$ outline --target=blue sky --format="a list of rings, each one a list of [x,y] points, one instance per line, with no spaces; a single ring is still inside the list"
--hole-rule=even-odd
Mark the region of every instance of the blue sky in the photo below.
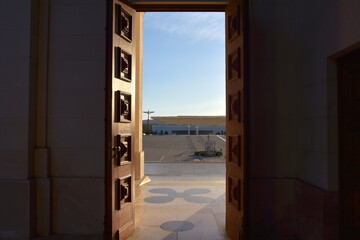
[[[156,112],[151,116],[201,115],[225,115],[225,46],[224,13],[184,13],[176,12],[174,13],[146,13],[144,19],[143,85],[143,111],[151,110]],[[143,119],[147,118],[147,114],[143,114]]]

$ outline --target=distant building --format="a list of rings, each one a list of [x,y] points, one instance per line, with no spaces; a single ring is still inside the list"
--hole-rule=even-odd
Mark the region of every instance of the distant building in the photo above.
[[[152,130],[153,134],[164,135],[224,135],[225,133],[225,126],[221,126],[201,125],[200,126],[194,125],[181,125],[167,124],[163,124],[161,125],[154,125],[152,126]]]
[[[154,120],[156,120],[156,123],[152,125],[152,133],[160,135],[224,135],[226,130],[225,123],[225,116],[173,116],[169,117],[153,117]]]
[[[147,120],[142,120],[142,124],[143,128],[142,126],[143,133],[146,133],[144,134],[154,131],[152,130],[154,125],[162,125],[163,123],[159,121],[155,120],[149,120],[149,124]]]

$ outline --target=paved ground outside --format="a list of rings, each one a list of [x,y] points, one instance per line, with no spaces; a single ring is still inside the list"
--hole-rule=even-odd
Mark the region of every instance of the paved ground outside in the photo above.
[[[130,240],[229,240],[225,232],[225,173],[226,169],[224,163],[207,163],[191,162],[187,163],[183,162],[179,163],[172,162],[162,163],[149,162],[145,164],[145,175],[151,178],[152,181],[142,186],[137,188],[136,193],[135,221],[136,229]]]
[[[202,157],[193,155],[195,151],[204,151],[205,143],[208,139],[207,135],[196,136],[192,135],[188,136],[164,136],[152,135],[143,137],[143,147],[145,154],[145,175],[152,180],[136,189],[136,212],[135,217],[136,229],[130,240],[152,240],[156,239],[171,240],[229,240],[225,231],[225,156],[217,157]],[[225,153],[225,136],[209,136],[210,141],[214,141],[216,150]]]
[[[145,162],[225,162],[226,157],[225,155],[226,149],[225,140],[225,136],[221,135],[222,136],[212,135],[211,136],[205,135],[168,135],[170,136],[162,135],[147,135],[143,137],[143,148],[145,155]],[[205,151],[205,145],[208,140],[215,143],[215,150],[223,153],[222,157],[206,157],[196,156],[193,154],[197,151]]]

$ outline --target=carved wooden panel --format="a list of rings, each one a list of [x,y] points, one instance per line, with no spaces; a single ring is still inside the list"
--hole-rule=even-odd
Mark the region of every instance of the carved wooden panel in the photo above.
[[[120,66],[120,75],[121,79],[128,80],[126,81],[131,81],[131,55],[123,51],[121,51]]]
[[[228,80],[236,79],[237,78],[241,78],[241,61],[240,48],[238,48],[228,56],[228,64],[227,69],[228,67]]]
[[[241,108],[242,104],[241,99],[241,92],[239,91],[235,94],[229,95],[228,98],[228,120],[231,121],[236,121],[241,122]]]
[[[228,32],[228,40],[230,41],[234,39],[238,36],[240,35],[240,28],[241,24],[240,19],[241,19],[240,12],[240,6],[238,6],[236,10],[232,13],[228,15],[228,24],[227,28]]]
[[[241,145],[242,147],[241,136],[239,135],[230,135],[228,139],[229,149],[229,153],[228,159],[229,163],[234,164],[238,166],[241,166]]]
[[[121,239],[128,239],[131,235],[135,227],[135,219],[134,202],[132,198],[134,195],[134,189],[130,189],[134,186],[134,178],[130,177],[134,171],[134,165],[131,154],[134,129],[134,125],[130,124],[134,117],[133,115],[135,96],[135,88],[133,84],[135,77],[134,72],[134,68],[136,64],[134,60],[137,52],[134,39],[137,25],[134,21],[136,21],[136,10],[127,4],[127,1],[117,0],[105,0],[107,3],[107,19],[113,21],[106,21],[106,47],[108,50],[106,56],[106,69],[108,69],[106,76],[106,119],[105,123],[106,143],[106,162],[106,167],[105,174],[106,182],[105,187],[106,195],[104,231],[104,239],[120,240]]]
[[[113,146],[114,156],[115,166],[119,166],[123,164],[125,164],[131,162],[131,136],[127,135],[127,136],[116,135],[114,141],[114,148]]]
[[[227,151],[226,158],[226,229],[230,239],[243,239],[244,221],[246,218],[243,211],[244,201],[249,199],[243,196],[246,194],[244,182],[245,171],[247,150],[246,144],[248,124],[244,120],[247,113],[246,109],[248,97],[248,80],[244,66],[245,59],[244,54],[247,48],[247,38],[245,38],[246,31],[243,36],[242,21],[243,17],[241,11],[243,6],[248,6],[241,0],[231,0],[226,8],[226,88],[226,113],[227,117],[226,121]]]
[[[120,79],[121,74],[120,73],[120,63],[121,59],[120,61],[121,55],[121,48],[119,47],[115,47],[114,50],[114,77]]]
[[[131,95],[120,91],[115,91],[114,102],[115,100],[114,109],[115,107],[114,120],[116,122],[130,122],[131,120]]]
[[[132,41],[132,16],[122,8],[121,7],[120,5],[116,5],[115,10],[115,33],[130,42]]]
[[[131,202],[131,176],[126,177],[121,179],[116,179],[115,188],[115,210],[119,210],[123,208],[126,204]]]
[[[228,202],[233,206],[239,211],[241,211],[241,180],[240,180],[237,178],[230,176],[228,176],[228,193],[227,191],[228,197]]]
[[[130,82],[132,78],[131,71],[131,63],[132,59],[131,55],[127,53],[120,48],[119,47],[115,47],[114,53],[114,57],[115,61],[114,62],[115,64],[114,69],[115,67],[114,74],[116,78],[124,80]]]

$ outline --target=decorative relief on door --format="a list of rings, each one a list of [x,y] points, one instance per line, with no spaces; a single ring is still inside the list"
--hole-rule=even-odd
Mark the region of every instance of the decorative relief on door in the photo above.
[[[241,122],[241,94],[239,90],[236,94],[229,95],[228,98],[228,120],[230,121],[234,121],[237,119],[238,122]]]
[[[241,180],[231,176],[228,176],[228,202],[233,206],[239,211],[241,211]]]
[[[121,79],[126,81],[131,82],[131,55],[125,52],[118,47],[115,47],[114,54],[115,62],[114,60],[115,66],[115,70],[114,72],[115,78]]]
[[[114,148],[113,146],[114,154],[115,166],[120,166],[127,163],[131,162],[131,136],[126,136],[116,135],[114,141]]]
[[[126,53],[127,52],[121,51],[120,66],[120,75],[121,79],[123,79],[127,81],[131,81],[131,55]]]
[[[131,201],[131,176],[126,177],[121,179],[116,179],[115,188],[115,209],[118,210],[122,209],[126,203],[130,203]]]
[[[228,80],[236,79],[237,78],[241,78],[241,67],[240,48],[237,49],[237,50],[231,53],[228,57]]]
[[[132,16],[123,9],[120,5],[116,5],[115,8],[115,33],[130,42],[132,41]]]
[[[229,163],[234,164],[240,167],[241,165],[241,136],[239,135],[230,135],[228,140],[229,148],[229,155],[228,159]]]
[[[131,120],[131,95],[120,91],[115,91],[114,102],[115,100],[114,109],[115,107],[114,121],[117,122],[130,122]]]
[[[238,10],[232,13],[232,14],[228,16],[228,40],[230,41],[234,39],[238,36],[240,35],[240,24],[241,26],[240,19],[240,6],[238,6],[237,9]]]

